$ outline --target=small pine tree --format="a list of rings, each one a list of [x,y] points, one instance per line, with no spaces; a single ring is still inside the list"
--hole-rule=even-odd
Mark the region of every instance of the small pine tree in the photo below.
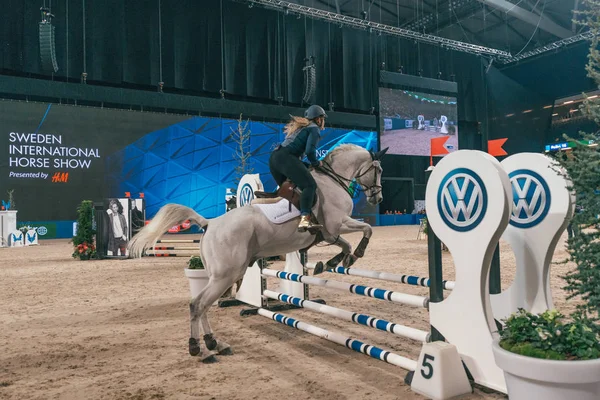
[[[9,206],[11,210],[15,210],[17,209],[16,206],[14,199],[14,189],[12,189],[7,191],[8,197],[8,204],[10,204],[10,206]]]
[[[74,258],[87,259],[95,257],[96,253],[94,242],[94,236],[96,232],[93,228],[93,217],[94,215],[93,202],[89,200],[83,200],[77,210],[78,217],[77,222],[77,233],[72,240],[75,248],[72,255]]]
[[[566,139],[576,144],[572,150],[558,155],[559,164],[563,167],[572,183],[571,189],[576,193],[577,210],[571,222],[575,232],[574,236],[568,240],[567,247],[569,258],[578,267],[564,276],[567,285],[564,289],[569,293],[568,299],[579,297],[584,301],[577,308],[579,314],[596,318],[600,317],[600,162],[600,146],[589,146],[590,140],[598,145],[599,131],[591,133],[580,132],[580,138],[574,139],[565,135]],[[578,13],[586,17],[579,23],[588,27],[593,34],[586,68],[588,75],[600,86],[600,53],[599,49],[600,39],[600,0],[585,0],[584,3],[590,6],[588,10]],[[586,98],[580,109],[583,115],[600,124],[600,98]]]
[[[236,191],[240,181],[244,175],[252,173],[254,170],[251,165],[250,139],[251,131],[248,127],[249,121],[244,122],[241,113],[240,115],[236,129],[230,128],[232,132],[232,137],[236,144],[236,150],[233,155],[234,159],[237,160],[238,164],[235,168],[234,181]]]

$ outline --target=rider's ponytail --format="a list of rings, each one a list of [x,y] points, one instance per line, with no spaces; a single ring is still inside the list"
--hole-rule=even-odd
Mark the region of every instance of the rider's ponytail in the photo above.
[[[307,119],[302,117],[295,116],[291,116],[291,120],[285,125],[284,130],[287,136],[309,125],[310,123],[311,122]]]

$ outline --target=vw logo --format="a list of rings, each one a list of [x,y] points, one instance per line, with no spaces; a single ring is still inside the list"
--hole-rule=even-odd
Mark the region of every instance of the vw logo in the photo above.
[[[438,192],[438,210],[441,217],[448,227],[456,231],[465,232],[472,230],[479,225],[485,215],[487,208],[487,193],[483,181],[476,173],[469,169],[465,168],[458,168],[446,174],[441,183]]]
[[[42,227],[38,227],[37,230],[38,235],[42,236],[46,235],[48,231],[46,227],[44,226],[40,226]]]
[[[510,221],[510,224],[518,228],[530,228],[542,222],[548,213],[551,202],[551,194],[548,186],[544,179],[537,173],[533,171],[525,169],[512,171],[509,175],[513,191],[513,208]]]
[[[243,206],[249,205],[254,198],[254,193],[252,188],[250,184],[247,183],[243,185],[243,186],[240,193],[240,205]]]

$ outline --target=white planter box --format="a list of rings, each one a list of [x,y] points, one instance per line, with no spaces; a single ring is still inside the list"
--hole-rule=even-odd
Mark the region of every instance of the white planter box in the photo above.
[[[552,400],[600,400],[600,359],[580,361],[565,361],[547,360],[523,356],[502,349],[499,345],[499,338],[493,342],[493,351],[496,363],[504,372],[510,400],[531,400],[535,399]]]
[[[185,274],[189,281],[191,297],[192,299],[196,297],[208,283],[209,278],[206,269],[192,269],[184,268]],[[217,299],[214,304],[218,303]]]

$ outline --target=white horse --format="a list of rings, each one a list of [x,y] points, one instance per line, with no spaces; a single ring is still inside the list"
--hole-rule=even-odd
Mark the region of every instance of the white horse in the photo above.
[[[355,178],[365,192],[368,202],[375,205],[382,201],[381,186],[382,169],[380,159],[388,149],[374,153],[356,145],[346,144],[333,149],[323,160],[323,168],[311,172],[317,184],[317,200],[312,212],[323,227],[317,237],[309,232],[297,232],[297,218],[281,224],[272,224],[257,207],[247,206],[235,209],[211,220],[207,220],[192,209],[183,205],[169,204],[162,207],[148,225],[141,229],[129,243],[129,257],[141,257],[147,248],[154,246],[156,242],[170,227],[187,220],[204,228],[205,232],[199,245],[201,258],[209,277],[208,285],[190,303],[190,314],[191,336],[189,340],[189,351],[192,356],[200,355],[204,362],[215,361],[214,354],[231,354],[230,346],[226,343],[215,339],[206,314],[209,307],[235,283],[243,278],[247,268],[260,258],[288,253],[307,248],[321,240],[341,247],[342,252],[328,262],[328,267],[335,266],[341,261],[347,266],[351,265],[358,257],[362,257],[372,234],[371,225],[351,218],[353,203],[348,187]],[[353,255],[351,244],[339,235],[363,231],[363,238]],[[200,347],[200,324],[207,351]]]

